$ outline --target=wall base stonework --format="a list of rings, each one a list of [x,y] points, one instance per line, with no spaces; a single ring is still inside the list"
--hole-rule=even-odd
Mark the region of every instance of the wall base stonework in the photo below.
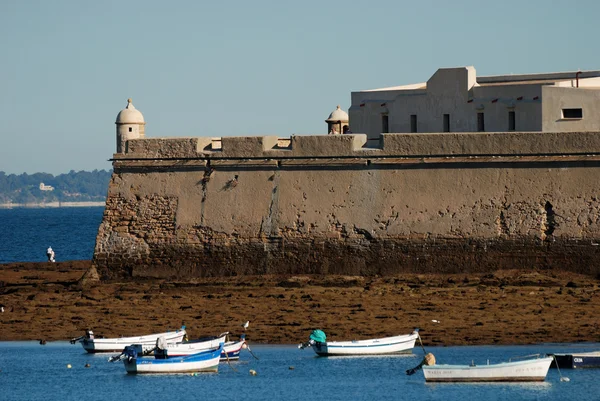
[[[295,137],[288,141],[275,138],[224,138],[218,148],[212,149],[210,139],[136,140],[128,148],[135,152],[115,155],[103,221],[98,232],[93,262],[102,278],[133,277],[203,277],[266,274],[313,274],[386,275],[408,272],[484,272],[507,268],[532,269],[560,268],[587,274],[599,275],[600,199],[600,133],[536,134],[452,134],[447,144],[440,135],[382,136],[382,148],[364,148],[364,135],[309,137]],[[551,143],[557,143],[553,153]]]
[[[142,259],[124,257],[108,259],[110,268],[106,266],[99,272],[104,279],[113,279],[126,277],[147,278],[151,277],[177,279],[200,277],[275,274],[289,275],[306,274],[326,274],[372,276],[387,276],[404,273],[484,273],[504,269],[558,269],[596,276],[600,276],[600,250],[590,243],[572,242],[568,243],[552,242],[544,243],[537,241],[441,239],[434,240],[400,239],[344,241],[308,239],[292,241],[255,239],[244,243],[217,245],[196,248],[192,246],[161,246]],[[103,258],[96,258],[96,264],[103,264]]]

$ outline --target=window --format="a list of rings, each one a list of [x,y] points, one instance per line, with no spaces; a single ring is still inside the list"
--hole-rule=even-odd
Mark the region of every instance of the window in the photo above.
[[[509,111],[508,114],[508,130],[511,131],[515,131],[516,127],[515,115],[515,111]]]
[[[583,117],[582,108],[570,108],[568,109],[562,109],[562,118],[565,119],[582,119]]]
[[[444,114],[443,117],[443,132],[450,132],[450,115],[448,114]]]
[[[382,117],[382,133],[388,133],[389,131],[389,119],[387,114],[383,114]]]
[[[131,132],[132,132],[132,127],[129,127],[128,131]]]
[[[410,116],[410,131],[411,133],[415,133],[418,132],[417,129],[417,115],[415,114],[411,115]]]
[[[484,113],[482,112],[478,112],[477,115],[477,128],[478,132],[485,132],[485,126]]]

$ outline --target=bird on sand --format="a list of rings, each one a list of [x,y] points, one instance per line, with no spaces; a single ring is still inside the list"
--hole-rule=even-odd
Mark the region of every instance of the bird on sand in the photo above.
[[[432,322],[437,323],[442,323],[440,321],[433,319]]]
[[[249,326],[249,323],[251,322],[247,321],[241,326],[244,328],[245,331]]]

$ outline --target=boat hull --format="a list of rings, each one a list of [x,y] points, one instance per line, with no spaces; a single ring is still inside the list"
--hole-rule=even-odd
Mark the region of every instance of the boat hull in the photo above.
[[[211,350],[202,352],[184,357],[163,359],[138,358],[128,359],[124,359],[124,365],[128,374],[166,374],[185,373],[208,372],[218,372],[219,361],[222,348],[220,347],[215,350]]]
[[[240,354],[241,349],[243,348],[244,344],[242,343],[237,342],[237,343],[230,344],[225,346],[220,358],[221,361],[226,361],[239,360]]]
[[[176,331],[154,334],[144,336],[101,339],[89,339],[85,338],[81,340],[82,346],[87,353],[100,353],[121,352],[126,346],[134,344],[140,344],[144,352],[152,349],[156,346],[156,342],[159,337],[164,337],[167,343],[174,343],[181,342],[186,333],[185,329]]]
[[[600,368],[600,350],[595,352],[578,353],[568,354],[552,354],[556,359],[559,368],[577,369],[586,368]],[[552,367],[556,367],[556,363],[552,363]]]
[[[186,356],[206,350],[214,347],[215,346],[208,347],[204,345],[197,345],[195,346],[191,344],[182,343],[170,346],[163,350],[155,350],[154,354],[156,359],[161,359]],[[220,357],[220,361],[235,360],[239,359],[240,352],[246,341],[239,341],[235,342],[231,341],[225,343]]]
[[[411,334],[377,339],[354,341],[316,343],[311,345],[315,353],[320,356],[357,356],[380,355],[411,353],[419,334],[413,333]]]
[[[544,381],[553,358],[551,357],[545,357],[536,359],[477,366],[463,365],[444,365],[422,366],[426,382],[529,382]]]

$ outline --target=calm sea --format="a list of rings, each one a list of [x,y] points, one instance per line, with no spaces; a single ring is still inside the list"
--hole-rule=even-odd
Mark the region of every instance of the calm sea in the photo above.
[[[92,260],[96,237],[102,218],[104,207],[64,207],[62,208],[24,208],[0,209],[0,263],[21,262],[38,262],[47,260],[46,255],[46,249],[50,246],[54,249],[57,261],[78,260]]]
[[[570,378],[570,382],[561,382],[558,371],[551,368],[546,382],[527,384],[426,384],[421,371],[410,377],[405,375],[405,370],[419,364],[423,353],[416,348],[413,356],[354,358],[317,358],[310,349],[299,350],[294,346],[251,346],[260,360],[256,360],[248,353],[244,353],[240,361],[232,364],[234,370],[226,364],[220,366],[219,374],[134,376],[126,374],[121,363],[109,363],[106,356],[85,354],[79,344],[73,345],[66,342],[52,342],[42,346],[35,342],[0,342],[0,400],[14,401],[35,400],[53,401],[136,400],[364,400],[447,400],[600,400],[600,370],[561,370],[562,375]],[[103,213],[103,207],[27,209],[0,209],[0,263],[24,261],[44,261],[46,247],[53,246],[58,261],[91,259],[96,235]],[[548,344],[531,346],[502,346],[429,348],[436,356],[438,363],[493,363],[528,354],[600,350],[600,344]],[[249,375],[250,368],[258,372],[256,376]]]
[[[353,358],[317,358],[311,349],[300,350],[293,346],[252,346],[252,350],[259,359],[255,360],[249,353],[243,352],[240,361],[220,365],[219,373],[206,373],[195,375],[127,375],[122,363],[108,363],[106,355],[86,355],[79,344],[73,345],[66,342],[49,343],[43,346],[33,342],[0,342],[0,399],[13,401],[30,400],[58,401],[131,400],[247,400],[364,400],[368,401],[383,400],[551,400],[600,400],[600,370],[561,370],[562,376],[570,378],[569,382],[561,382],[558,371],[551,369],[544,383],[497,383],[457,384],[449,383],[425,384],[422,372],[406,377],[405,370],[416,365],[422,359],[422,353],[415,348],[415,355],[408,356]],[[459,347],[429,348],[439,362],[483,363],[504,361],[510,357],[539,352],[555,352],[559,350],[583,350],[598,349],[600,343],[586,346],[551,345],[500,347]],[[257,372],[256,377],[249,374],[250,368]]]

